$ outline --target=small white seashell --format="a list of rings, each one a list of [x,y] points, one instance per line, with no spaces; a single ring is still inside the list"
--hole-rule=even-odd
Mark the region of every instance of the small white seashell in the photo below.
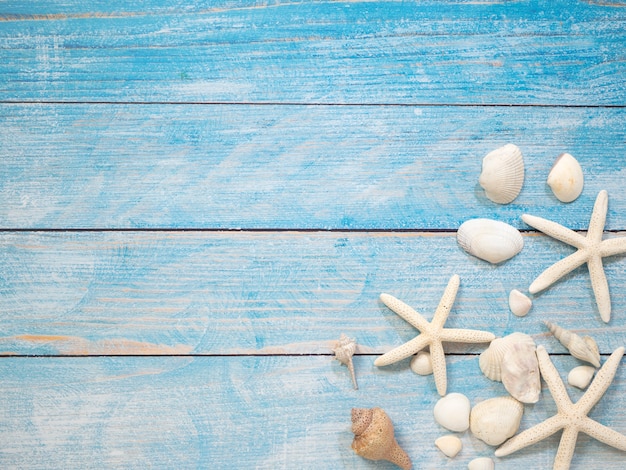
[[[536,347],[534,342],[520,341],[510,343],[508,350],[503,354],[501,369],[501,380],[506,390],[510,393],[512,397],[524,403],[536,403],[539,399],[541,391],[540,372],[536,352]]]
[[[356,343],[354,339],[350,338],[344,334],[342,334],[333,351],[337,360],[348,367],[353,383],[354,389],[358,389],[352,358],[356,350]]]
[[[519,231],[510,225],[503,222],[481,218],[476,219],[471,219],[463,223],[459,228],[457,232],[457,240],[460,246],[467,252],[479,258],[494,264],[500,263],[511,258],[520,252],[523,247],[523,239]]]
[[[571,155],[567,153],[562,153],[556,160],[547,178],[547,182],[556,197],[562,202],[568,203],[574,201],[581,194],[584,183],[584,178],[581,166],[577,160]]]
[[[465,395],[458,393],[450,393],[438,400],[434,408],[434,416],[436,421],[442,426],[450,431],[459,432],[463,432],[469,428],[469,419],[471,406],[469,400]]]
[[[512,289],[509,295],[509,306],[512,313],[518,317],[522,317],[526,315],[532,307],[532,303],[531,299],[517,289]]]
[[[482,171],[479,179],[479,183],[484,190],[487,197],[492,201],[501,204],[507,204],[513,201],[518,195],[522,188],[524,180],[524,163],[522,154],[519,148],[512,144],[508,144],[503,147],[497,149],[487,154],[482,161]]]
[[[468,465],[468,470],[494,470],[495,466],[493,460],[487,457],[482,457],[471,460]]]
[[[487,349],[480,354],[479,359],[479,365],[482,372],[490,379],[496,381],[501,381],[501,370],[503,357],[513,343],[520,342],[526,343],[530,345],[535,346],[534,340],[528,335],[519,332],[515,332],[502,338],[498,338],[492,341]]]
[[[581,360],[589,363],[596,367],[600,367],[600,356],[598,347],[594,339],[589,336],[581,337],[575,333],[548,321],[544,321],[546,325],[552,333],[559,341],[564,346],[568,349],[571,355]]]
[[[420,351],[410,360],[410,367],[412,371],[419,375],[429,375],[433,373],[432,363],[430,353],[426,351]]]
[[[587,388],[596,370],[591,366],[579,366],[574,368],[569,372],[567,380],[569,384],[583,390]]]
[[[453,435],[445,435],[435,440],[436,447],[440,449],[448,458],[453,458],[461,451],[462,447],[462,442],[457,436]]]
[[[470,429],[472,434],[489,445],[496,446],[502,443],[517,432],[519,428],[524,409],[524,406],[514,398],[505,396],[493,398],[480,402],[472,408],[470,416]]]

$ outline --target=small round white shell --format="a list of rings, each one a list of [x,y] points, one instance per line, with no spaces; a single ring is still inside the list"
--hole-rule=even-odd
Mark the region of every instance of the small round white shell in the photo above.
[[[510,225],[503,222],[490,219],[480,218],[468,220],[461,225],[457,232],[457,239],[458,243],[464,250],[472,255],[489,262],[493,264],[498,264],[511,258],[517,254],[522,250],[524,242],[520,232],[515,228]]]
[[[514,398],[505,396],[488,399],[479,403],[472,408],[470,418],[470,429],[473,435],[489,445],[496,446],[502,443],[507,439],[515,434],[519,428],[524,409],[524,406]]]
[[[512,313],[518,317],[522,317],[526,315],[530,310],[532,306],[532,300],[527,296],[517,289],[512,289],[509,295],[509,306]]]
[[[462,442],[457,436],[453,435],[445,435],[435,440],[436,447],[440,449],[446,456],[450,458],[454,458],[462,449]]]
[[[469,399],[465,395],[458,393],[450,393],[438,400],[434,408],[434,418],[440,425],[449,430],[455,432],[463,432],[469,428],[469,420],[471,407]]]
[[[487,197],[494,202],[501,204],[507,204],[513,201],[519,194],[523,185],[524,179],[524,165],[522,153],[518,147],[512,144],[508,144],[491,152],[484,157],[482,164],[482,171],[479,179],[479,183],[484,190]]]
[[[595,368],[591,366],[579,366],[572,369],[569,373],[567,379],[569,384],[576,387],[580,389],[586,389],[590,382],[595,372]]]
[[[493,460],[487,457],[479,457],[469,462],[468,466],[468,470],[494,470],[495,466]]]
[[[584,178],[582,169],[579,163],[573,156],[568,153],[562,153],[556,160],[547,178],[547,182],[556,197],[562,202],[568,203],[574,201],[581,194],[584,184]]]
[[[429,375],[433,373],[432,363],[430,353],[426,351],[420,351],[410,360],[410,367],[413,372],[419,375]]]

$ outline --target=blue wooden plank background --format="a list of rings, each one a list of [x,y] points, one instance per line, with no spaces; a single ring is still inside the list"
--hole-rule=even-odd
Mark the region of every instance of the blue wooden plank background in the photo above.
[[[506,298],[513,287],[524,291],[538,273],[574,250],[530,229],[520,220],[523,213],[543,216],[577,230],[585,230],[597,192],[608,189],[609,205],[605,237],[626,236],[626,5],[623,1],[419,2],[369,1],[291,2],[151,0],[144,2],[0,1],[0,434],[0,467],[27,469],[78,468],[394,468],[357,457],[350,448],[350,408],[381,406],[392,416],[399,440],[418,468],[463,468],[476,456],[492,456],[498,468],[550,468],[558,445],[558,435],[508,457],[496,459],[492,449],[467,432],[460,435],[465,448],[450,460],[434,447],[434,440],[447,432],[435,423],[431,411],[438,398],[432,378],[413,375],[407,361],[385,368],[373,367],[374,357],[412,338],[416,331],[377,300],[382,291],[398,296],[430,319],[451,274],[460,274],[461,287],[447,326],[489,330],[500,336],[522,330],[548,349],[562,377],[578,363],[546,331],[544,319],[596,338],[604,358],[626,342],[626,257],[614,257],[605,262],[614,312],[609,324],[600,321],[584,266],[536,297],[529,316],[519,319],[509,312]],[[471,217],[495,217],[524,230],[525,249],[515,258],[497,267],[475,259],[460,250],[454,237],[460,224]],[[526,180],[520,197],[505,207],[490,202],[477,183],[483,155],[509,142],[519,145],[525,156]],[[502,385],[486,379],[477,367],[482,345],[446,345],[450,391],[465,393],[473,403],[506,393]],[[562,152],[572,153],[582,164],[586,180],[582,196],[572,204],[559,203],[544,182],[554,160]],[[623,361],[615,381],[590,416],[625,434],[626,374]],[[626,455],[581,435],[571,468],[623,469]],[[355,361],[360,390],[353,390],[346,369],[332,358],[331,347],[342,332],[360,342]],[[523,430],[556,412],[546,388],[539,403],[525,406]],[[574,400],[583,392],[567,387]]]

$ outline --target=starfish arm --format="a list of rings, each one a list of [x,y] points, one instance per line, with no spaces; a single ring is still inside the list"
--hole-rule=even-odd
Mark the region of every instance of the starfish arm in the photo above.
[[[571,409],[572,403],[568,395],[564,385],[557,370],[551,361],[547,352],[543,346],[538,346],[536,349],[536,353],[541,374],[544,379],[555,402],[559,412],[565,411],[566,412]]]
[[[575,449],[577,439],[578,431],[577,427],[571,426],[566,426],[563,431],[554,461],[553,470],[569,470],[571,462]]]
[[[406,321],[419,330],[423,332],[430,329],[430,323],[421,315],[410,306],[398,299],[388,294],[384,293],[380,295],[380,300],[390,309]]]
[[[577,408],[586,415],[601,398],[609,387],[616,373],[625,349],[624,347],[618,347],[604,363],[596,375],[585,393],[576,404]]]
[[[389,351],[376,359],[374,363],[375,366],[384,366],[392,364],[402,360],[418,352],[430,343],[430,337],[427,335],[421,335],[421,334],[413,339]]]
[[[602,240],[608,206],[608,194],[606,190],[600,190],[596,199],[591,217],[587,234],[587,238],[592,241],[599,242]]]
[[[584,263],[588,260],[588,253],[584,250],[578,250],[578,251],[562,259],[545,270],[533,281],[529,288],[529,292],[533,294],[537,293],[545,289]]]
[[[579,248],[583,248],[586,244],[586,237],[555,222],[535,216],[524,214],[521,219],[527,224],[539,230],[549,236],[572,246]]]
[[[589,258],[587,262],[592,287],[598,308],[601,318],[605,323],[609,322],[611,314],[611,302],[609,288],[603,266],[602,259],[600,256],[596,255]]]
[[[437,309],[431,322],[432,327],[436,329],[441,329],[445,323],[455,300],[460,284],[460,277],[456,274],[451,277],[438,305]]]
[[[626,451],[626,436],[595,421],[590,418],[586,418],[580,427],[580,431],[605,444],[620,450]]]
[[[619,237],[613,238],[606,239],[601,242],[600,249],[600,256],[605,257],[617,255],[626,253],[626,237]]]
[[[495,451],[495,456],[502,457],[513,453],[526,447],[534,444],[550,436],[565,426],[563,420],[560,415],[555,415],[541,423],[538,424],[518,434],[507,441]]]
[[[495,339],[495,335],[489,332],[477,330],[459,329],[446,329],[441,330],[440,336],[443,341],[447,342],[470,343],[480,343],[489,342]]]
[[[447,373],[444,350],[441,341],[433,341],[430,346],[430,352],[432,365],[436,388],[440,396],[445,396],[447,389]]]

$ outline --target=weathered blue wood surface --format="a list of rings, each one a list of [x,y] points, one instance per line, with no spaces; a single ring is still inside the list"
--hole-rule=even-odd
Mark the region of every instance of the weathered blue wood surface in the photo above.
[[[435,449],[434,439],[447,433],[434,422],[431,411],[438,397],[432,377],[414,376],[406,361],[383,369],[372,366],[375,356],[413,337],[416,331],[377,300],[382,291],[398,296],[430,319],[451,274],[460,274],[461,287],[447,326],[486,329],[500,336],[516,331],[527,332],[550,351],[562,377],[578,363],[545,331],[544,319],[595,337],[604,356],[626,343],[626,256],[606,260],[614,312],[609,325],[600,321],[584,266],[538,296],[528,317],[518,319],[508,311],[507,296],[512,288],[526,289],[537,273],[574,250],[531,230],[524,235],[525,249],[509,262],[495,267],[469,257],[457,247],[454,230],[468,217],[492,217],[526,229],[519,216],[529,212],[584,231],[598,190],[610,192],[606,237],[626,236],[626,3],[616,2],[354,2],[148,1],[139,6],[126,2],[0,1],[0,467],[27,469],[78,468],[393,468],[356,457],[350,448],[350,408],[381,406],[392,416],[399,440],[419,468],[464,468],[474,456],[494,457],[498,468],[549,468],[556,452],[558,435],[502,460],[468,432],[461,434],[465,449],[452,461]],[[489,202],[476,183],[483,155],[508,141],[519,145],[525,154],[527,179],[519,199],[503,207]],[[488,381],[476,366],[482,346],[449,345],[447,351],[449,391],[465,393],[473,403],[506,393],[501,384]],[[576,155],[587,177],[582,198],[569,205],[558,203],[544,182],[555,157],[564,151]],[[626,360],[614,382],[590,416],[626,434]],[[624,469],[626,455],[581,435],[572,468]],[[346,368],[332,359],[330,348],[342,332],[357,338],[361,348],[355,360],[360,389],[353,391]],[[522,430],[554,414],[555,406],[545,389],[540,402],[526,408]],[[573,399],[582,393],[568,386]]]
[[[485,3],[461,2],[317,2],[264,4],[254,1],[185,3],[152,1],[140,7],[119,2],[26,2],[15,0],[0,4],[0,47],[1,99],[24,101],[145,101],[347,103],[420,103],[622,105],[625,99],[623,50],[626,14],[623,2],[580,2],[562,1]]]
[[[527,229],[520,216],[525,212],[553,219],[573,229],[586,229],[595,197],[601,189],[609,189],[609,215],[607,230],[626,230],[626,112],[624,108],[456,107],[270,106],[92,105],[0,105],[0,228],[189,228],[454,229],[470,217],[492,217]],[[503,207],[488,200],[478,182],[483,156],[510,141],[519,145],[525,156],[527,179],[521,194],[514,203]],[[584,194],[573,204],[560,204],[545,182],[555,158],[563,152],[571,152],[580,162],[587,176]]]

